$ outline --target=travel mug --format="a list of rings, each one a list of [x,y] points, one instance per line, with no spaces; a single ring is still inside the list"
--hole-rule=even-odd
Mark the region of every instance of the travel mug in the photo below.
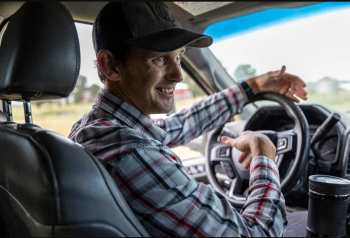
[[[307,237],[344,237],[346,234],[347,209],[350,190],[350,181],[345,179],[326,175],[313,175],[309,177],[309,207],[307,227]]]

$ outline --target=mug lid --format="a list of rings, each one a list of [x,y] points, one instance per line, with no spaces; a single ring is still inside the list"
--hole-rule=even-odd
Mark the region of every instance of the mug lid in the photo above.
[[[350,191],[350,181],[346,179],[341,178],[327,175],[313,175],[309,177],[309,190],[320,194],[328,195],[332,196],[337,195],[349,195]]]

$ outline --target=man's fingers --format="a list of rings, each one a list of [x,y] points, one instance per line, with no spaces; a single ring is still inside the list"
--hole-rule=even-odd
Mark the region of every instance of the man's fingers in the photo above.
[[[271,77],[279,77],[284,74],[286,70],[286,66],[284,64],[281,69],[273,72],[270,72],[269,75]]]
[[[251,162],[253,158],[251,157],[253,156],[249,156],[249,158],[248,158],[243,166],[245,169],[249,169],[250,167]]]
[[[286,66],[284,65],[283,65],[280,71],[280,72],[279,76],[284,74],[286,70]]]
[[[292,91],[288,91],[285,95],[286,97],[297,103],[301,102],[300,101],[300,100],[295,97],[291,92]]]
[[[299,92],[301,94],[306,96],[308,94],[304,87],[301,87],[297,85],[294,86],[295,90],[295,91]]]
[[[306,87],[306,83],[299,77],[295,75],[289,74],[288,73],[286,74],[288,77],[289,82],[291,82],[293,84],[301,87],[304,88]]]
[[[300,98],[304,100],[307,100],[307,93],[304,89],[300,87],[296,87],[294,94]]]
[[[293,84],[288,90],[285,94],[285,96],[296,102],[300,102],[301,101],[294,96],[296,96],[304,100],[307,100],[307,93],[303,87],[297,86]]]
[[[244,161],[250,153],[248,152],[242,152],[239,157],[238,160],[239,163],[243,163]]]
[[[221,140],[224,144],[229,138],[226,136],[222,136],[221,139]]]
[[[227,145],[227,146],[234,147],[235,145],[235,139],[227,137],[228,136],[223,136],[221,139],[221,141]]]

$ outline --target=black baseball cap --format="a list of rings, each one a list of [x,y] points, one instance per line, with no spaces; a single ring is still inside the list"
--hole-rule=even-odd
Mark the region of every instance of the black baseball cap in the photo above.
[[[123,2],[110,2],[101,9],[97,16],[93,25],[93,42],[96,56],[101,49],[110,49],[118,45],[125,43],[132,45],[138,46],[145,49],[158,52],[169,52],[180,48],[184,46],[197,47],[201,48],[210,46],[213,41],[212,37],[183,29],[178,22],[167,5],[162,2],[137,2],[127,1]]]

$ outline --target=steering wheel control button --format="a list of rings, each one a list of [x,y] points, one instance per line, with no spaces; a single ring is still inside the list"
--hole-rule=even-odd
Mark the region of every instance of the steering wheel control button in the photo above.
[[[198,171],[195,166],[190,166],[188,170],[189,170],[190,175],[193,175],[198,174]]]
[[[204,173],[205,171],[205,166],[203,165],[199,165],[198,164],[197,169],[199,173]]]
[[[195,175],[200,174],[205,172],[205,166],[202,164],[198,164],[200,165],[194,165],[188,166],[186,167],[189,174],[190,175]]]
[[[230,190],[232,182],[228,180],[224,180],[222,183],[222,185],[225,189]]]
[[[277,144],[277,149],[278,151],[286,149],[287,147],[288,141],[287,143],[287,138],[280,138],[282,139],[278,139]]]
[[[217,156],[221,158],[229,158],[230,156],[230,148],[228,147],[221,147],[223,148],[219,148],[217,152]]]
[[[220,163],[222,168],[227,176],[231,179],[234,179],[235,178],[235,174],[232,167],[230,162],[225,161],[221,161]]]

